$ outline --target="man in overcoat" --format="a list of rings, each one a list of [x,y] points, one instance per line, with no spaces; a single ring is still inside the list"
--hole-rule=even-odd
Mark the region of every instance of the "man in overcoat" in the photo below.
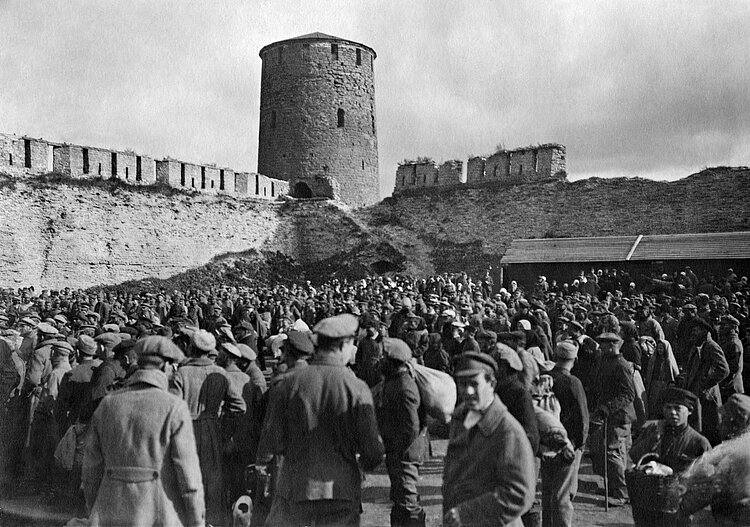
[[[700,318],[695,316],[690,327],[688,341],[688,352],[684,375],[680,383],[681,387],[697,395],[700,401],[700,423],[698,429],[715,447],[720,441],[718,411],[722,403],[719,383],[727,377],[730,371],[727,361],[721,348],[711,337],[711,325]]]
[[[266,525],[277,526],[329,525],[334,526],[358,525],[361,512],[361,496],[362,470],[372,470],[383,460],[384,448],[379,436],[372,395],[365,382],[357,378],[347,365],[353,361],[356,350],[354,340],[358,327],[358,320],[350,313],[322,319],[313,329],[317,344],[316,354],[307,367],[294,368],[283,375],[270,391],[270,400],[261,435],[256,464],[262,466],[270,460],[271,455],[284,456],[278,472],[275,494]]]
[[[457,357],[454,373],[461,402],[453,414],[443,476],[443,525],[450,527],[481,525],[502,525],[508,527],[519,527],[523,525],[521,516],[532,507],[535,492],[536,474],[534,455],[523,428],[510,414],[495,392],[495,374],[498,364],[487,354],[468,352]]]
[[[178,525],[204,527],[205,511],[201,475],[190,413],[184,401],[168,392],[168,378],[166,373],[183,355],[166,337],[150,336],[136,343],[139,369],[131,376],[129,384],[122,390],[104,398],[92,418],[89,440],[84,454],[82,482],[91,526],[136,525]]]
[[[209,354],[215,352],[216,341],[213,335],[203,329],[192,333],[190,349],[191,358],[182,364],[175,373],[170,388],[171,392],[186,401],[192,419],[206,499],[206,518],[208,522],[217,525],[226,525],[228,518],[229,504],[225,498],[222,468],[222,454],[224,446],[219,419],[222,415],[233,414],[243,414],[246,410],[246,404],[240,391],[230,383],[224,370],[209,358]]]

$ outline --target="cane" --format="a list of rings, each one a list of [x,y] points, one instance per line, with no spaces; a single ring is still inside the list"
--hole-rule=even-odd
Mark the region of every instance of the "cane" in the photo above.
[[[604,446],[603,450],[604,464],[603,473],[604,471],[604,506],[605,512],[608,512],[609,507],[608,496],[609,487],[608,480],[608,460],[607,456],[608,442],[607,443],[608,425],[607,418],[604,418],[603,423],[603,440]]]

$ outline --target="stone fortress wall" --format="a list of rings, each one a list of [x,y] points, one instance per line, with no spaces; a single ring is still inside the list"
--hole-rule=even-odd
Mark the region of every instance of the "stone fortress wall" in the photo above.
[[[257,173],[241,172],[213,165],[204,165],[166,158],[159,160],[130,151],[121,151],[62,143],[56,143],[41,139],[0,133],[0,171],[14,175],[37,174],[55,172],[77,179],[98,177],[104,179],[117,178],[124,182],[135,185],[148,185],[161,184],[180,189],[208,194],[225,194],[240,197],[249,197],[263,199],[272,199],[289,194],[289,185],[287,181],[271,178]]]
[[[363,44],[321,33],[313,33],[267,45],[260,52],[262,66],[258,158],[258,172],[272,177],[289,181],[292,195],[296,197],[318,196],[339,199],[354,207],[379,202],[378,161],[375,110],[374,67],[375,51]]]
[[[566,150],[564,145],[554,143],[499,151],[489,156],[470,156],[467,163],[466,178],[462,176],[463,165],[462,161],[454,160],[446,162],[438,166],[434,161],[416,161],[403,163],[397,168],[394,195],[405,191],[418,191],[428,188],[466,184],[470,185],[487,182],[503,182],[511,184],[532,182],[565,180],[567,175],[566,170]]]

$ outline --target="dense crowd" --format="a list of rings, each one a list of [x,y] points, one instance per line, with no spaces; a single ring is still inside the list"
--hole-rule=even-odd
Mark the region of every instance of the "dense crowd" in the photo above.
[[[374,470],[384,459],[391,482],[391,525],[425,525],[417,489],[419,467],[430,449],[424,389],[415,381],[417,364],[453,377],[459,400],[451,421],[443,487],[445,525],[472,525],[490,517],[505,525],[572,525],[578,471],[584,451],[589,452],[596,472],[607,477],[607,498],[615,506],[628,503],[625,470],[649,454],[661,469],[681,473],[724,440],[742,435],[750,419],[750,398],[743,396],[748,374],[743,351],[749,340],[750,284],[730,269],[725,276],[700,279],[689,269],[650,278],[639,288],[627,274],[613,269],[589,270],[561,285],[542,276],[530,287],[495,287],[489,271],[477,281],[460,272],[419,279],[397,275],[319,284],[232,286],[123,293],[113,289],[40,291],[29,288],[0,290],[0,399],[3,405],[0,456],[3,495],[48,490],[57,497],[66,494],[72,513],[102,525],[167,523],[230,525],[231,506],[252,487],[252,520],[255,525],[359,524],[362,470]],[[714,514],[736,519],[745,506],[714,497]],[[537,480],[541,478],[542,502],[533,503]]]

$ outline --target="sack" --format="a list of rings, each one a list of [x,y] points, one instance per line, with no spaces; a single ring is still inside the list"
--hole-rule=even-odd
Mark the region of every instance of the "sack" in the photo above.
[[[448,374],[416,363],[412,363],[412,367],[414,374],[414,378],[420,394],[421,404],[425,410],[426,414],[445,424],[449,423],[456,404],[457,396],[456,386],[452,377]]]
[[[534,388],[533,399],[535,406],[545,411],[551,413],[559,422],[561,413],[561,407],[558,399],[552,390],[553,378],[548,375],[542,375]]]
[[[68,428],[66,432],[59,442],[54,453],[54,458],[56,465],[67,471],[71,471],[73,469],[75,460],[76,452],[77,436],[74,424]]]

